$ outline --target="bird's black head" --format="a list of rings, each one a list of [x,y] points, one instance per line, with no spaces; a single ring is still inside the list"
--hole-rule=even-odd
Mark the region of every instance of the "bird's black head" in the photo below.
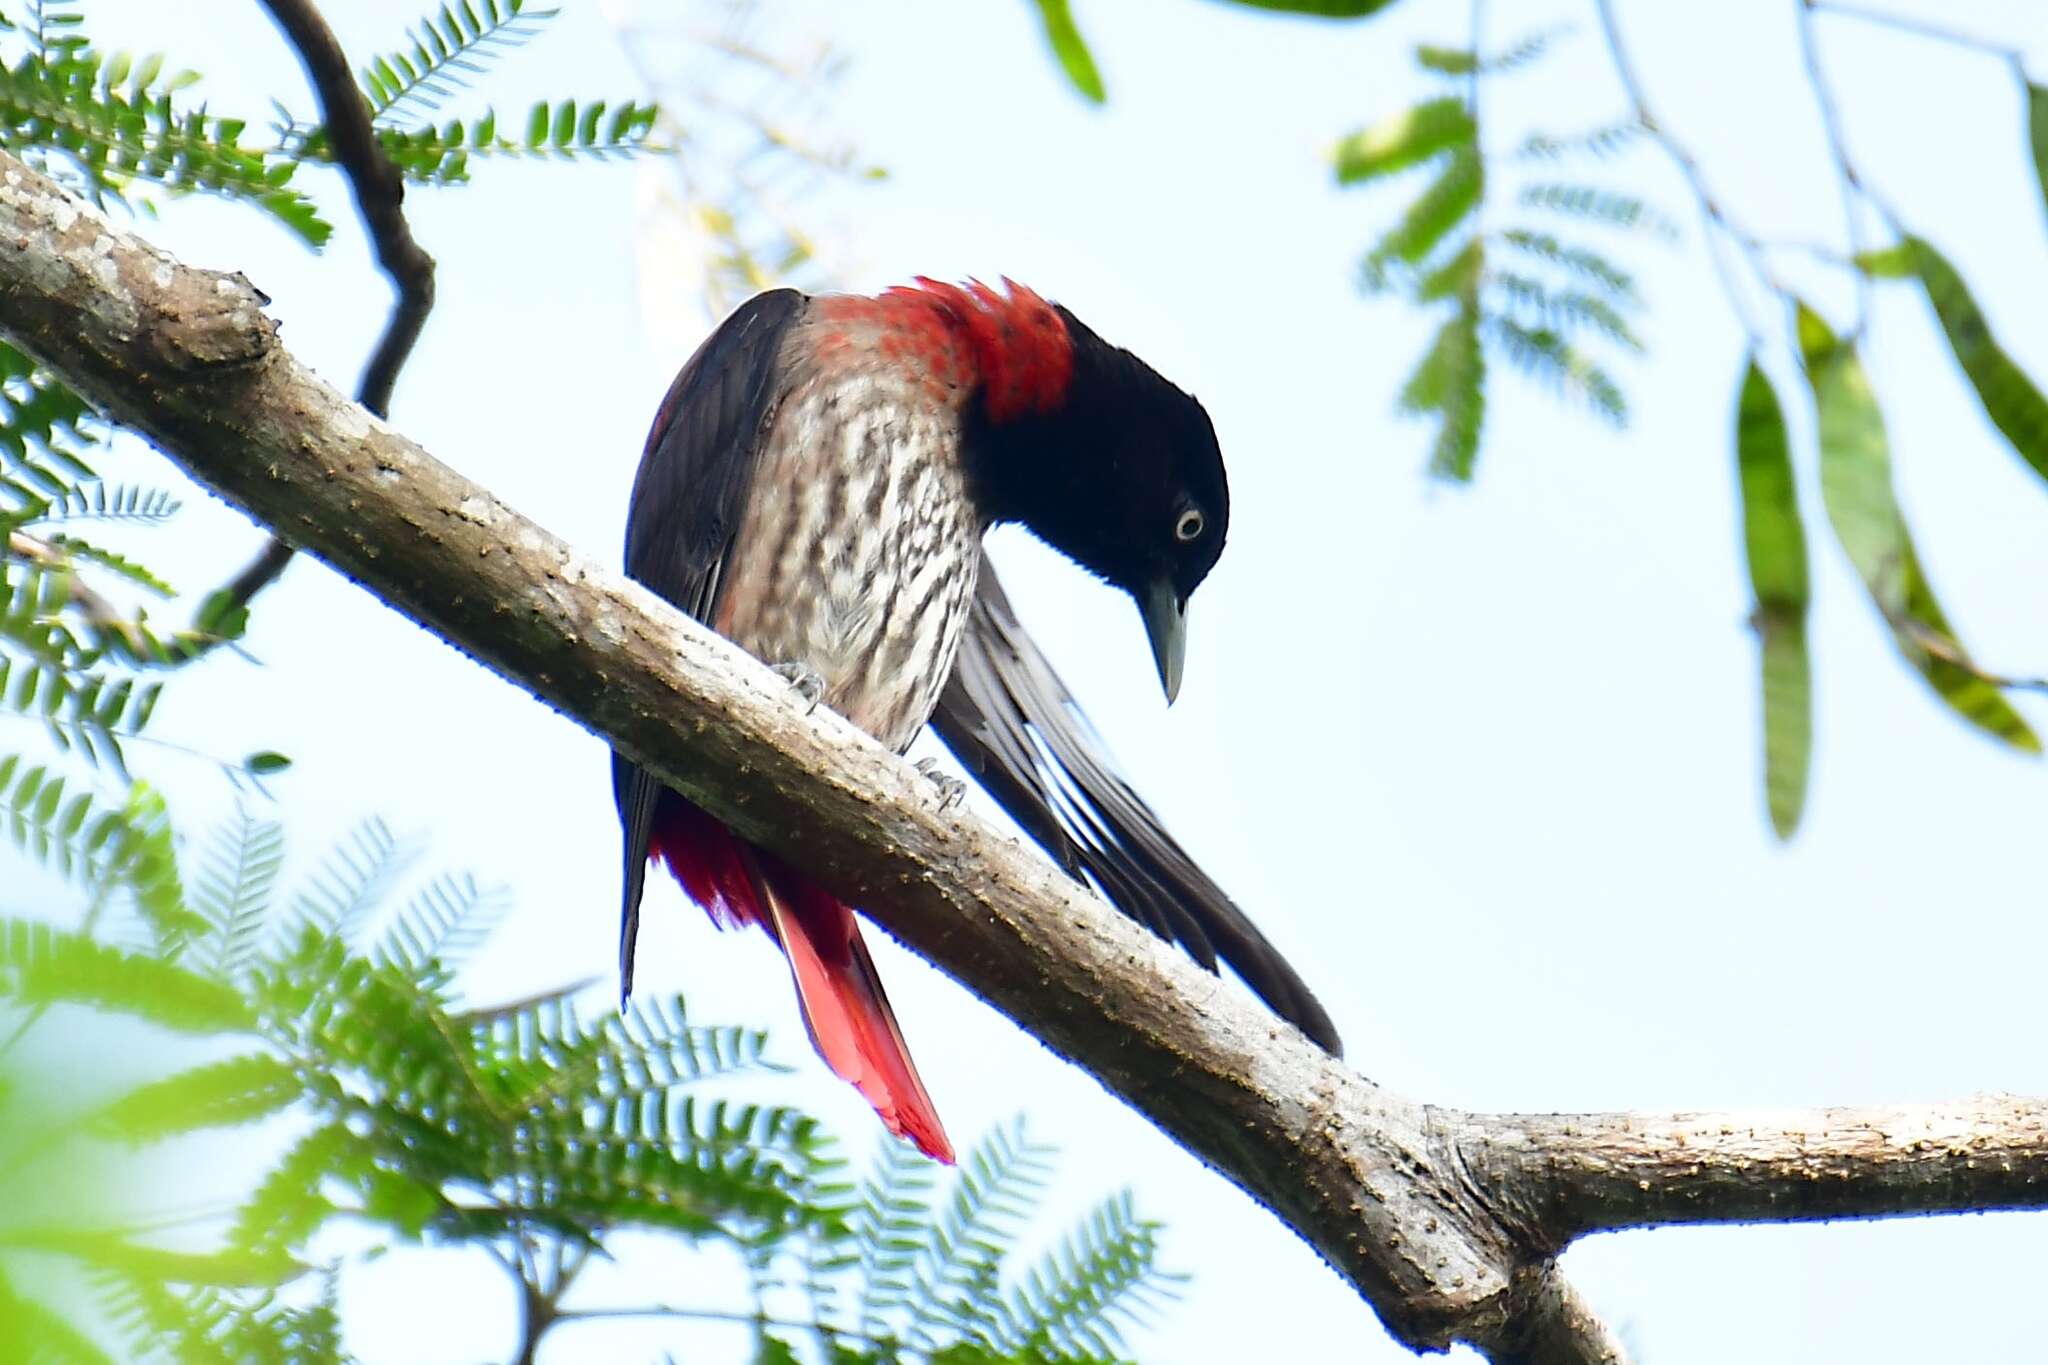
[[[1225,470],[1213,426],[1202,405],[1131,354],[1106,343],[1064,307],[1055,307],[1071,342],[1071,369],[1061,400],[1041,412],[992,419],[984,401],[970,415],[967,449],[978,502],[993,521],[1019,521],[1055,548],[1132,596],[1142,612],[1169,701],[1179,687],[1187,600],[1213,567],[1223,548],[1229,512]]]

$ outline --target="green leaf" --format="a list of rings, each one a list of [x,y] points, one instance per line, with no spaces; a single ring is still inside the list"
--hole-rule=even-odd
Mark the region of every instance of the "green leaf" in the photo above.
[[[1811,670],[1806,631],[1810,592],[1807,553],[1782,406],[1767,375],[1752,356],[1740,390],[1735,436],[1747,560],[1755,604],[1753,620],[1760,639],[1764,767],[1767,804],[1774,831],[1783,840],[1797,829],[1805,801],[1812,751]]]
[[[251,1053],[194,1068],[136,1088],[103,1106],[89,1119],[90,1127],[100,1135],[132,1143],[142,1143],[201,1129],[242,1124],[276,1113],[293,1103],[302,1091],[293,1068],[269,1053]]]
[[[1567,216],[1580,218],[1624,230],[1645,229],[1666,238],[1676,236],[1676,227],[1668,217],[1640,197],[1587,185],[1564,183],[1542,183],[1525,186],[1519,196],[1522,204]]]
[[[1333,149],[1332,160],[1339,185],[1352,185],[1410,168],[1452,148],[1472,146],[1476,137],[1476,124],[1462,99],[1447,97],[1423,102],[1347,136]]]
[[[1511,228],[1499,234],[1499,241],[1534,259],[1542,261],[1583,279],[1610,296],[1622,296],[1632,303],[1636,296],[1633,277],[1598,253],[1587,248],[1567,246],[1553,235]]]
[[[212,836],[191,880],[189,906],[205,923],[196,954],[200,967],[216,980],[236,981],[255,959],[259,937],[272,903],[272,892],[283,861],[283,834],[280,824],[252,819],[246,810],[238,810],[233,821],[221,825]]]
[[[1393,0],[1228,0],[1242,7],[1268,11],[1331,18],[1359,18],[1368,17],[1387,7]]]
[[[1627,420],[1626,397],[1611,376],[1585,353],[1550,326],[1528,326],[1505,314],[1485,317],[1484,328],[1515,366],[1559,391],[1573,393],[1584,399],[1598,416],[1618,427]]]
[[[2029,83],[2028,90],[2030,143],[2038,182],[2044,197],[2044,201],[2048,201],[2048,89]]]
[[[1469,482],[1473,476],[1484,422],[1486,361],[1479,333],[1480,320],[1474,291],[1461,295],[1459,308],[1445,321],[1396,401],[1399,410],[1416,415],[1434,414],[1439,418],[1439,427],[1427,467],[1432,476],[1455,482]]]
[[[2048,480],[2048,399],[1996,340],[1984,315],[1958,272],[1932,245],[1915,236],[1905,239],[1924,290],[1934,309],[1959,364],[1972,385],[1986,413],[2016,451],[2038,475]]]
[[[1372,249],[1362,263],[1362,283],[1370,290],[1386,289],[1394,280],[1393,266],[1419,267],[1476,208],[1483,194],[1484,178],[1481,160],[1474,145],[1455,148],[1444,161],[1442,171]]]
[[[407,50],[374,58],[360,75],[374,120],[387,124],[432,113],[450,95],[466,87],[494,61],[533,37],[545,22],[557,16],[557,10],[525,10],[519,5],[486,4],[481,15],[468,4],[444,4],[437,13],[429,13],[416,30],[408,34],[412,41]]]
[[[182,1033],[212,1033],[247,1030],[254,1016],[238,991],[156,957],[134,954],[46,924],[9,920],[0,921],[0,996],[26,1004],[79,1004],[129,1014]]]
[[[1106,90],[1093,56],[1072,15],[1069,0],[1035,0],[1047,39],[1059,64],[1076,91],[1093,103],[1102,104],[1106,98]]]
[[[1418,45],[1415,51],[1416,62],[1425,70],[1451,77],[1463,77],[1478,73],[1504,73],[1513,71],[1534,61],[1544,53],[1555,38],[1568,31],[1567,26],[1531,32],[1507,48],[1483,58],[1471,49],[1448,48],[1429,44]]]
[[[1911,278],[1917,274],[1917,260],[1909,239],[1880,250],[1869,250],[1855,254],[1853,261],[1857,269],[1874,278]]]
[[[233,1248],[206,1253],[177,1251],[136,1242],[119,1235],[57,1226],[0,1228],[0,1246],[67,1255],[127,1277],[192,1285],[267,1287],[277,1285],[304,1271],[305,1267],[282,1253],[254,1253]]]
[[[244,761],[244,769],[254,775],[265,776],[285,771],[291,766],[292,760],[286,755],[273,751],[259,751],[249,755]]]
[[[1811,661],[1805,622],[1759,613],[1757,623],[1760,645],[1766,800],[1773,829],[1779,839],[1788,840],[1795,833],[1803,813],[1809,779],[1813,730]]]
[[[1736,431],[1736,445],[1744,521],[1744,542],[1755,601],[1760,608],[1803,616],[1811,599],[1807,555],[1782,406],[1768,377],[1754,358],[1749,361],[1740,391]]]
[[[1890,451],[1881,413],[1853,344],[1839,341],[1823,319],[1802,303],[1798,306],[1798,333],[1818,413],[1823,501],[1833,530],[1905,656],[1944,702],[1970,723],[2017,750],[2038,754],[2041,742],[1996,686],[1971,664],[1926,579],[1897,502],[1892,480]]]
[[[16,1296],[0,1279],[0,1359],[30,1361],[40,1365],[115,1365],[113,1360],[79,1328],[49,1306],[35,1299]]]

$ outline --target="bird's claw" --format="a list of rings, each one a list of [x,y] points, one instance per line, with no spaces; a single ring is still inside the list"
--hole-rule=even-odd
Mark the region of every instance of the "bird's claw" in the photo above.
[[[802,662],[785,662],[771,665],[771,669],[789,683],[791,688],[803,702],[806,716],[815,711],[825,692],[825,680],[819,672]]]
[[[968,788],[965,781],[942,770],[936,758],[925,758],[917,761],[915,765],[918,771],[937,788],[940,811],[949,810],[960,804]]]

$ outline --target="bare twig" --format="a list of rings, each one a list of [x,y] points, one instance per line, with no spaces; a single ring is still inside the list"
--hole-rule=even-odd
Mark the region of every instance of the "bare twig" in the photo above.
[[[1966,48],[1996,57],[2009,64],[2020,79],[2025,80],[2023,55],[2020,49],[1910,16],[1872,9],[1842,0],[1809,0],[1808,9],[1829,13],[1928,39]]]
[[[1688,182],[1700,211],[1704,245],[1732,309],[1755,349],[1761,349],[1764,331],[1753,318],[1748,298],[1723,252],[1730,241],[1742,249],[1755,275],[1775,292],[1782,292],[1768,261],[1756,243],[1756,236],[1736,226],[1709,185],[1692,149],[1659,121],[1648,103],[1644,85],[1624,45],[1611,0],[1593,0],[1611,58],[1641,127],[1662,147]]]
[[[319,105],[334,159],[346,178],[381,267],[391,280],[397,295],[384,331],[359,381],[357,400],[380,416],[387,415],[398,375],[422,331],[434,301],[435,261],[414,239],[403,211],[404,179],[376,137],[368,105],[353,76],[340,43],[311,0],[261,0],[300,55]],[[217,615],[239,612],[282,574],[294,555],[291,545],[275,537],[208,604]]]
[[[1849,153],[1842,118],[1820,62],[1817,37],[1814,31],[1815,0],[1802,0],[1797,13],[1797,30],[1809,84],[1822,119],[1838,185],[1848,244],[1852,258],[1864,256],[1868,246],[1859,202],[1867,199],[1874,204],[1878,201],[1866,189]],[[1869,274],[1855,271],[1856,318],[1845,334],[1851,341],[1860,336],[1870,320],[1872,285]]]
[[[394,285],[398,296],[386,327],[359,381],[357,400],[381,417],[387,415],[398,374],[421,333],[434,301],[435,261],[414,239],[403,211],[405,187],[402,175],[377,138],[367,100],[357,84],[340,43],[311,0],[261,0],[298,52],[320,106],[323,124],[335,161],[346,177],[380,265]]]
[[[59,546],[20,530],[8,532],[6,548],[10,555],[47,569],[67,573],[66,592],[70,602],[88,622],[100,630],[118,635],[138,652],[142,647],[134,623],[109,600],[78,575],[71,557]]]
[[[1953,637],[1901,613],[1888,612],[1894,629],[1910,637],[1916,646],[1932,657],[1964,671],[1977,680],[2002,691],[2048,693],[2048,677],[2009,676],[1988,671],[1973,660]]]
[[[1432,1108],[1377,1087],[1098,901],[1036,854],[958,810],[941,810],[917,769],[824,709],[807,715],[778,676],[609,568],[585,558],[326,386],[282,348],[259,293],[240,277],[190,269],[118,228],[47,177],[0,152],[0,334],[221,494],[594,731],[742,836],[789,860],[1026,1026],[1268,1207],[1330,1260],[1405,1345],[1427,1350],[1467,1341],[1499,1363],[1608,1365],[1621,1359],[1617,1341],[1559,1277],[1553,1258],[1573,1238],[1596,1228],[2048,1207],[2048,1102],[1996,1098],[1943,1106],[1769,1114],[1501,1116]]]

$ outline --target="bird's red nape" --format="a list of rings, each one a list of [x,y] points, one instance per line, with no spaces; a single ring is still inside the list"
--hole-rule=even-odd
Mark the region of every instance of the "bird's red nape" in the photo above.
[[[915,285],[894,287],[873,298],[845,295],[817,299],[815,317],[829,329],[863,323],[879,323],[889,332],[873,343],[880,354],[910,359],[934,381],[960,388],[978,384],[988,420],[998,423],[1053,411],[1065,401],[1073,366],[1071,337],[1057,311],[1033,290],[1004,278],[1002,292],[976,280],[962,286],[918,276]],[[835,333],[828,329],[819,350],[830,353]]]

